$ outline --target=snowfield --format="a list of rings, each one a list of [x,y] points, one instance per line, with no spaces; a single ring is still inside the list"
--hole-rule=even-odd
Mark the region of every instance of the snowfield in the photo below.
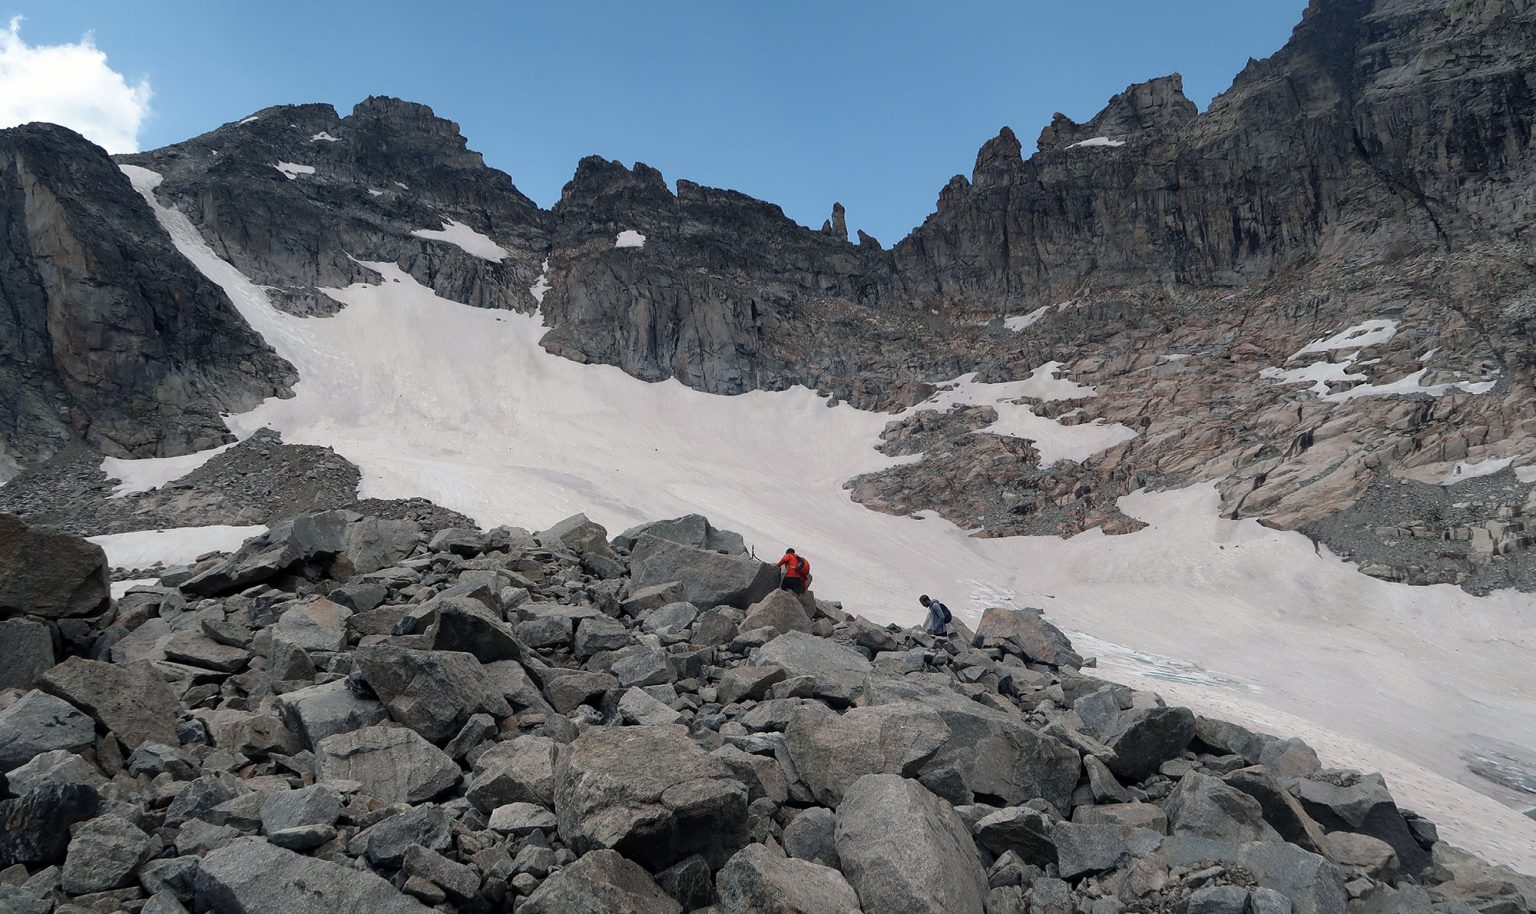
[[[431,240],[437,240],[452,244],[473,256],[492,262],[499,262],[510,255],[492,239],[469,226],[450,219],[445,221],[441,230],[420,229],[410,232],[413,236]]]
[[[874,513],[850,501],[843,482],[897,462],[872,449],[890,416],[834,405],[805,389],[725,397],[696,392],[675,381],[646,384],[611,366],[581,365],[543,352],[539,317],[473,308],[442,300],[392,264],[368,264],[380,281],[330,292],[349,307],[326,320],[293,318],[272,308],[261,289],[217,257],[187,220],[154,199],[157,174],[125,166],[185,257],[228,292],[240,312],[300,374],[293,396],[227,420],[241,438],[270,425],[290,443],[328,445],[361,468],[363,497],[424,496],[488,525],[511,523],[538,530],[580,510],[615,532],[640,521],[698,512],[743,535],[762,557],[794,545],[816,563],[818,590],[871,620],[918,623],[917,593],[934,593],[970,622],[988,605],[1040,606],[1102,659],[1104,674],[1197,709],[1310,741],[1328,763],[1382,771],[1404,805],[1434,817],[1447,837],[1494,860],[1536,873],[1536,823],[1490,797],[1497,788],[1469,774],[1461,754],[1477,739],[1495,738],[1536,756],[1536,636],[1530,596],[1506,591],[1481,599],[1450,586],[1412,588],[1367,577],[1299,535],[1220,518],[1214,486],[1124,497],[1120,508],[1150,526],[1129,535],[978,539],[934,516],[919,520]],[[1006,399],[1092,396],[1047,365],[1025,380],[990,386],[962,378],[933,403],[997,403],[997,434],[1041,435],[1041,446],[1062,447],[1082,430],[1125,437],[1119,426],[1062,426]],[[113,540],[110,549],[118,561],[139,541]]]
[[[130,569],[146,569],[159,564],[168,565],[189,564],[202,555],[217,551],[233,551],[249,538],[265,533],[268,529],[262,525],[246,526],[213,525],[209,526],[144,531],[96,536],[88,539],[102,548],[113,568]]]

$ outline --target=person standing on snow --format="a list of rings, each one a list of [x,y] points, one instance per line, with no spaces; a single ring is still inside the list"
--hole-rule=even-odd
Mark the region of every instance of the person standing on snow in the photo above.
[[[942,602],[932,599],[926,594],[919,597],[920,604],[927,609],[926,630],[931,634],[937,636],[946,636],[948,632],[948,625],[952,618],[952,614]]]
[[[788,548],[775,567],[783,570],[783,579],[780,588],[798,594],[804,593],[810,581],[810,569],[809,562],[797,554],[795,548]]]

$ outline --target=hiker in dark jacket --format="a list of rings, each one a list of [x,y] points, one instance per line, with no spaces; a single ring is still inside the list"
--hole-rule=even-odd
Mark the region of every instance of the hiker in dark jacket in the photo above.
[[[937,636],[944,636],[948,634],[948,623],[952,620],[952,615],[948,609],[942,602],[932,599],[927,595],[922,595],[919,599],[920,604],[927,609],[926,630],[931,634]]]

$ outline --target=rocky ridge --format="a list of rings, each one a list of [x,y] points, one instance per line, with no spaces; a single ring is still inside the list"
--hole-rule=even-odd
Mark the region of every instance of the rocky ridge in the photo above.
[[[230,555],[212,555],[107,602],[101,554],[80,543],[43,561],[0,563],[0,591],[46,594],[61,581],[86,580],[101,600],[6,603],[0,705],[0,904],[23,912],[316,912],[342,910],[729,912],[1219,912],[1532,911],[1536,883],[1448,847],[1429,822],[1397,807],[1380,776],[1325,769],[1305,743],[1254,733],[1084,674],[1087,663],[1038,612],[995,609],[949,638],[872,624],[818,598],[776,591],[776,574],[699,516],[644,525],[615,537],[579,515],[542,532],[448,528],[429,535],[417,524],[334,510],[292,518]],[[0,527],[0,556],[42,535],[13,521]]]

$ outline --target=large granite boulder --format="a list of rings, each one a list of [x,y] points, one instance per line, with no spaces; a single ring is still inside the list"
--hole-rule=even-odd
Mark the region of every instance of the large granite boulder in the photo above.
[[[195,881],[197,909],[232,914],[334,914],[341,911],[368,912],[372,914],[426,914],[431,910],[375,874],[279,848],[259,838],[242,838],[208,854],[199,865]]]
[[[840,715],[818,703],[808,703],[794,709],[785,732],[788,746],[801,779],[820,802],[836,808],[847,788],[867,774],[886,773],[914,777],[951,737],[951,733],[936,710],[911,701],[885,705],[853,708]]]
[[[988,890],[987,877],[968,829],[952,807],[916,782],[893,774],[866,774],[849,788],[836,813],[836,843],[844,874],[855,889],[863,910],[894,914],[983,914]]]
[[[528,914],[681,914],[682,907],[661,889],[646,870],[613,850],[597,849],[584,855],[546,880],[517,909]]]
[[[182,709],[176,695],[152,663],[144,661],[125,664],[108,663],[72,657],[45,673],[38,681],[39,688],[86,712],[102,727],[112,731],[130,750],[147,741],[175,745],[179,743],[176,726]]]
[[[580,734],[560,756],[556,766],[555,806],[561,838],[579,853],[602,848],[612,849],[656,871],[697,852],[717,867],[746,841],[747,788],[734,779],[728,766],[705,753],[680,725],[653,727],[592,728]]]
[[[429,741],[439,743],[453,736],[470,716],[483,711],[497,717],[509,716],[512,709],[490,683],[480,662],[470,653],[412,650],[389,645],[374,645],[354,652],[354,664],[389,711],[391,718],[416,731]]]
[[[841,873],[834,869],[804,860],[789,858],[770,850],[764,844],[750,844],[734,855],[718,873],[716,883],[721,914],[757,914],[761,912],[794,912],[798,914],[860,914],[859,897]]]
[[[78,751],[92,746],[95,741],[95,725],[87,715],[63,700],[41,692],[33,691],[23,696],[14,704],[0,711],[0,772],[9,771],[24,764],[35,756],[54,750]]]
[[[779,585],[779,575],[773,567],[748,556],[730,555],[679,543],[648,534],[641,534],[631,553],[632,578],[629,586],[632,592],[673,582],[681,585],[684,600],[705,610],[723,604],[745,609],[771,593]]]
[[[363,792],[387,803],[417,803],[429,800],[455,785],[462,772],[449,756],[410,729],[386,726],[374,726],[328,737],[319,743],[316,753],[317,778],[321,782],[351,780],[361,783]]]
[[[101,615],[110,608],[107,560],[101,547],[77,537],[31,528],[14,515],[0,514],[0,614],[23,614],[54,619]]]

